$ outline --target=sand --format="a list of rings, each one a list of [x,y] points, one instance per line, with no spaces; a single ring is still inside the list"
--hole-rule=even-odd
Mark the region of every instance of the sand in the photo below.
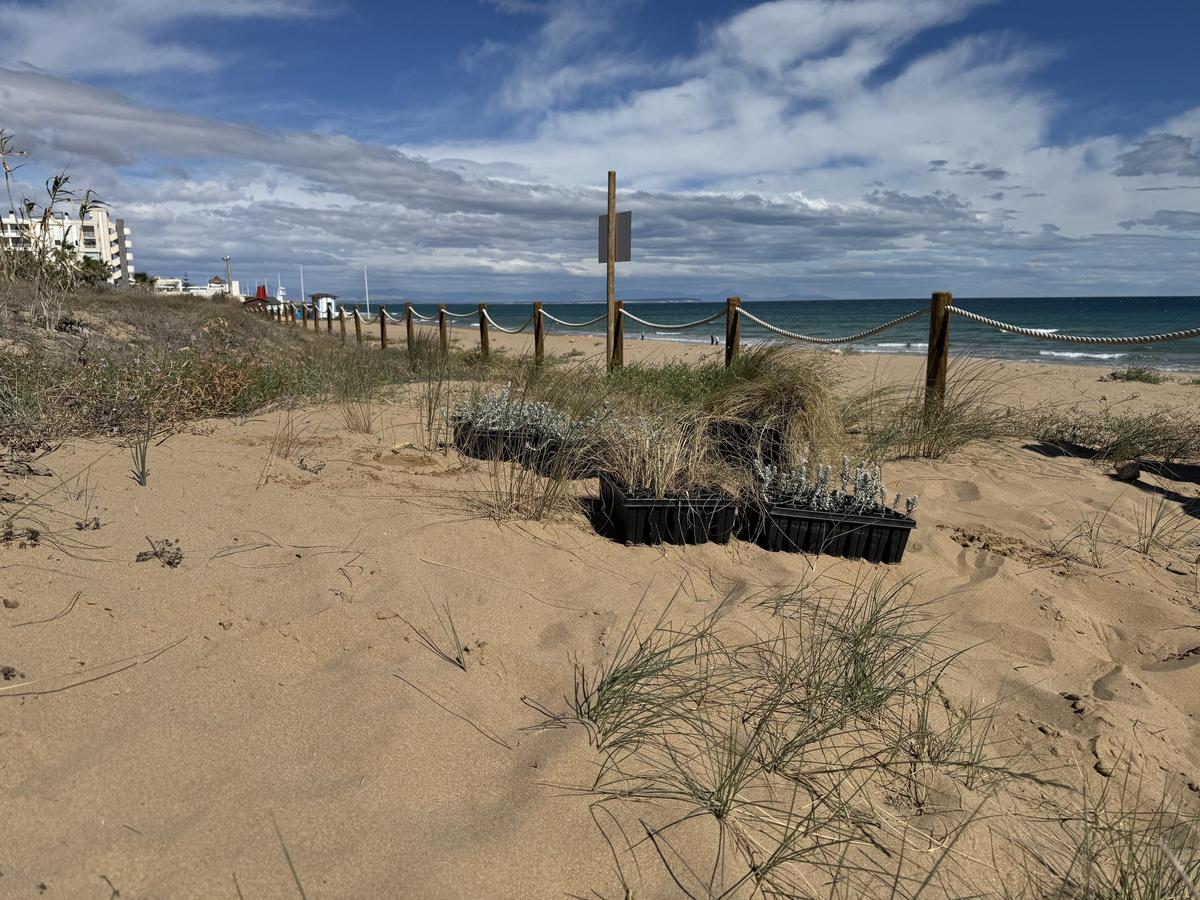
[[[0,545],[0,595],[19,605],[0,607],[0,663],[22,674],[0,684],[0,786],[6,826],[0,861],[0,897],[298,897],[284,847],[310,898],[620,896],[614,861],[577,788],[592,783],[600,760],[582,728],[529,731],[542,718],[528,702],[565,710],[575,663],[598,665],[640,603],[652,615],[676,596],[673,615],[696,620],[729,595],[744,597],[821,574],[853,579],[885,568],[762,550],[754,546],[626,547],[596,535],[580,513],[556,523],[493,522],[471,505],[488,484],[487,465],[421,446],[414,403],[401,398],[380,408],[375,434],[351,433],[336,406],[296,412],[302,447],[295,459],[270,459],[284,413],[202,423],[151,448],[148,487],[129,479],[129,452],[105,442],[73,441],[34,463],[48,474],[0,476],[5,491],[42,497],[50,538],[34,546]],[[1143,555],[1116,545],[1133,541],[1137,509],[1160,488],[1184,500],[1198,493],[1192,482],[1118,483],[1098,464],[1041,454],[1013,441],[964,451],[947,462],[907,461],[886,467],[888,483],[921,496],[920,524],[905,560],[882,574],[913,579],[921,599],[938,599],[947,646],[966,650],[947,685],[953,702],[1004,697],[1001,733],[1040,758],[1074,763],[1081,779],[1101,782],[1121,757],[1186,803],[1200,798],[1200,590],[1194,561],[1167,553]],[[1022,400],[1196,404],[1200,386],[1104,384],[1086,367],[1008,364],[1003,369]],[[1106,509],[1104,568],[1044,559],[1044,544]],[[464,648],[465,672],[429,653],[408,623],[439,633],[435,608],[450,608]],[[915,379],[920,360],[847,355],[847,377]],[[713,348],[630,340],[626,359],[711,355]],[[676,896],[663,870],[644,857],[636,897]],[[164,537],[176,541],[184,556],[177,568],[134,558]],[[550,352],[596,354],[598,340],[553,336]],[[493,335],[493,345],[519,352],[525,339]],[[99,530],[75,530],[96,516]]]

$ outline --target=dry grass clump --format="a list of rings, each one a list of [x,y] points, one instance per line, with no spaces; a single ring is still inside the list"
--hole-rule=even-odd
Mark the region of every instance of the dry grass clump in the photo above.
[[[1037,439],[1068,452],[1100,459],[1132,459],[1158,461],[1167,464],[1200,459],[1200,422],[1190,410],[1157,407],[1144,412],[1126,412],[1115,406],[1106,404],[1098,409],[1082,409],[1076,406],[1065,410],[1043,410],[1031,416],[1028,431]]]
[[[921,458],[942,459],[972,443],[991,440],[1014,433],[1019,427],[1010,416],[1012,411],[1000,398],[1012,382],[1001,362],[959,358],[951,361],[947,377],[947,387],[941,404],[926,404],[923,383],[916,385],[904,397],[892,398],[885,390],[877,394],[875,403],[868,405],[859,422],[867,455],[876,459],[901,458]]]
[[[836,360],[827,354],[800,351],[778,344],[764,344],[748,348],[740,354],[733,369],[736,381],[716,391],[709,404],[717,432],[725,436],[728,455],[736,456],[738,451],[749,457],[774,463],[797,464],[800,459],[821,460],[839,455],[847,445],[847,427],[860,416],[869,398],[858,396],[847,398],[837,390]]]
[[[595,463],[637,494],[661,498],[683,494],[701,488],[710,488],[730,480],[728,472],[714,459],[707,431],[708,418],[703,416],[642,415],[632,417],[614,416],[599,426],[604,455]]]

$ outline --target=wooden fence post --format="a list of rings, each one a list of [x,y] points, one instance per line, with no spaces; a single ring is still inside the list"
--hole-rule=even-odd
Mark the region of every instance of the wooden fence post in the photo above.
[[[741,303],[740,298],[735,296],[727,298],[726,305],[725,363],[725,367],[730,367],[736,359],[740,350],[740,316],[738,312]]]
[[[624,326],[623,301],[614,301],[613,336],[611,368],[622,368],[623,362]]]
[[[339,322],[340,340],[344,345],[346,338],[346,333],[345,310],[344,306],[339,306],[338,314]]]
[[[411,302],[405,302],[405,317],[407,349],[411,364],[415,359],[416,344],[415,333],[415,328],[413,308]]]
[[[947,309],[952,304],[952,294],[947,292],[934,292],[932,296],[929,315],[930,319],[929,344],[928,348],[924,408],[927,419],[936,412],[941,410],[945,398],[949,353],[950,329],[950,314]]]
[[[285,304],[285,310],[287,317],[288,325],[295,325],[295,308],[294,304]]]
[[[386,308],[382,305],[378,305],[378,317],[380,332],[381,350],[386,350],[388,345],[387,326],[387,319]]]
[[[489,359],[490,352],[490,348],[488,324],[486,309],[486,304],[480,303],[478,307],[480,346],[481,359],[485,362]]]
[[[302,306],[302,327],[306,329],[308,324],[309,316],[309,308],[306,306]]]
[[[352,317],[354,321],[356,341],[358,345],[362,345],[362,319],[357,306],[352,306]]]
[[[332,300],[326,308],[326,317],[327,333],[332,333],[333,327],[333,315]]]
[[[543,304],[540,302],[533,302],[534,328],[535,363],[541,363],[544,358],[544,349],[545,331],[543,309]]]
[[[439,346],[440,351],[443,356],[448,355],[449,348],[448,327],[445,305],[438,305]]]

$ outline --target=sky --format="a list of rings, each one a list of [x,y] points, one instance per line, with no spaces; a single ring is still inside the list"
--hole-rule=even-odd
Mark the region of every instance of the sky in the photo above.
[[[77,188],[92,188],[132,229],[137,269],[197,281],[223,273],[226,254],[244,285],[279,275],[294,297],[303,265],[306,288],[358,299],[366,265],[373,298],[584,299],[604,296],[604,266],[596,262],[596,216],[605,211],[606,172],[618,171],[619,208],[633,212],[633,260],[618,266],[618,296],[770,299],[916,297],[946,289],[960,296],[1200,294],[1200,71],[1194,63],[1200,4],[1192,0],[1042,0],[778,0],[762,3],[703,0],[398,0],[0,0],[0,125],[29,156],[17,189],[35,196],[45,175],[65,169]]]

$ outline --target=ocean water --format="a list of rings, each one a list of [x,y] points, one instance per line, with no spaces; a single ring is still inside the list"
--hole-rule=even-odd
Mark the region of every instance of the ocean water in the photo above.
[[[1200,327],[1200,297],[1065,297],[1061,298],[1021,298],[955,299],[955,305],[991,318],[1024,327],[1092,336],[1130,336],[1162,333]],[[1116,368],[1147,366],[1169,370],[1200,370],[1200,338],[1150,345],[1080,345],[1016,336],[954,316],[951,326],[951,354],[1029,361],[1110,365]],[[781,328],[817,337],[837,337],[859,332],[928,304],[928,300],[899,299],[819,301],[745,301],[747,311]],[[624,303],[629,312],[654,323],[677,324],[697,320],[724,309],[724,303],[687,300],[634,300]],[[927,350],[929,319],[923,317],[851,345],[857,352],[924,355]],[[627,320],[626,340],[647,338],[709,343],[712,336],[724,339],[724,316],[711,323],[685,332],[664,332]],[[545,310],[563,319],[578,323],[604,314],[603,302],[546,302]],[[531,315],[530,304],[488,302],[488,312],[497,323],[510,329],[523,325]],[[742,323],[743,342],[772,339],[773,335],[745,318]],[[403,303],[385,302],[392,316],[403,316]],[[468,304],[446,304],[450,312],[466,312],[475,308]],[[427,315],[436,313],[435,304],[417,304],[416,310]],[[474,319],[451,320],[455,326],[477,328]],[[603,334],[603,321],[590,328],[570,331]],[[547,321],[547,334],[569,331]]]

